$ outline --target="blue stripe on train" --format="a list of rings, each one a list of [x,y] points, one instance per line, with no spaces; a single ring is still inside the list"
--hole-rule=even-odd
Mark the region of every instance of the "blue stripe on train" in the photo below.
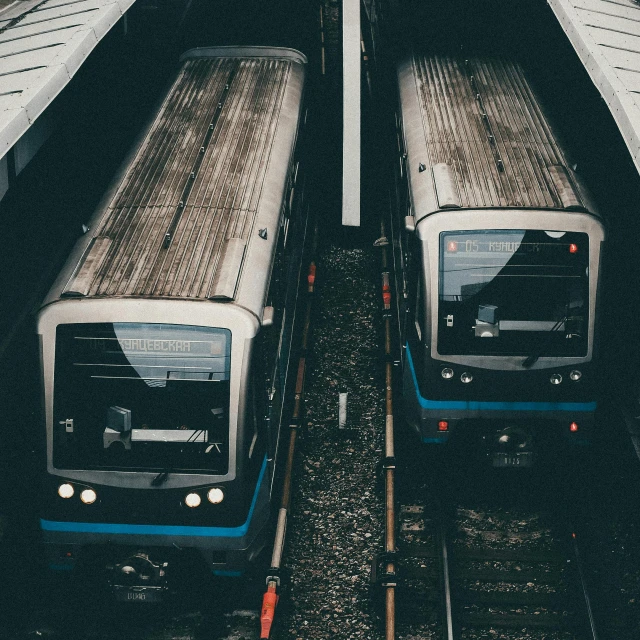
[[[582,403],[562,402],[515,402],[463,401],[445,400],[439,401],[426,399],[420,395],[416,374],[408,342],[406,348],[407,358],[415,388],[417,398],[421,407],[425,409],[441,410],[445,409],[468,410],[515,411],[555,411],[578,412],[592,412],[596,410],[597,402]]]
[[[40,519],[41,528],[46,531],[85,533],[143,535],[191,536],[200,537],[241,537],[246,534],[256,505],[260,487],[264,479],[268,461],[265,457],[258,479],[251,505],[245,523],[237,527],[215,527],[193,526],[161,525],[120,524],[52,521]]]

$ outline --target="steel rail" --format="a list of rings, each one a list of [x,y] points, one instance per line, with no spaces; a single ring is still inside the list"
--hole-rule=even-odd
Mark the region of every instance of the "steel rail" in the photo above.
[[[589,640],[598,640],[598,636],[595,624],[595,621],[591,605],[591,601],[587,587],[586,577],[584,571],[583,563],[580,554],[575,531],[572,535],[572,549],[576,564],[578,575],[580,582],[580,586],[584,602],[589,623]]]
[[[324,19],[323,13],[324,9],[324,4],[319,7],[319,16],[320,38],[321,60],[321,75],[324,76],[326,71],[326,61],[325,42]]]
[[[442,636],[444,640],[454,640],[451,588],[449,565],[449,551],[447,541],[447,526],[443,515],[444,511],[440,507],[440,512],[438,526],[438,530],[440,558],[441,565],[440,570],[442,583],[443,611],[444,623]]]
[[[576,577],[578,582],[577,588],[582,596],[581,600],[587,620],[584,631],[588,634],[585,640],[599,640],[594,613],[588,588],[587,578],[578,543],[578,535],[580,512],[580,501],[574,501],[574,497],[580,493],[572,485],[571,490],[567,489],[558,495],[558,500],[555,506],[558,511],[562,525],[569,534],[570,540],[570,552],[573,557]]]

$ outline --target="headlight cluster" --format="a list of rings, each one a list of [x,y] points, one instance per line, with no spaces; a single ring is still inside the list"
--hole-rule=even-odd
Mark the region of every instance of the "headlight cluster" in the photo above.
[[[559,385],[563,380],[563,376],[559,373],[553,373],[550,378],[550,383],[554,385]],[[569,374],[569,379],[575,382],[579,381],[582,377],[581,371],[577,370],[572,370]]]
[[[222,489],[218,487],[212,487],[207,492],[207,500],[212,504],[220,504],[224,499],[224,493]],[[198,492],[189,492],[183,501],[185,505],[190,508],[197,508],[202,502],[202,498]]]
[[[87,505],[95,503],[97,499],[97,493],[92,488],[86,487],[80,491],[80,500]],[[63,483],[58,488],[57,492],[60,497],[64,499],[70,499],[75,495],[76,491],[75,487],[69,483]]]
[[[453,369],[449,367],[444,367],[446,368],[441,369],[441,375],[443,379],[449,380],[454,378],[455,374]],[[460,375],[460,379],[462,383],[466,384],[470,383],[473,379],[473,375],[470,373],[465,371]]]

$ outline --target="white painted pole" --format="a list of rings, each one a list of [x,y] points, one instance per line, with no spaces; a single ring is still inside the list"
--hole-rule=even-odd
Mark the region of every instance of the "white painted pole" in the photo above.
[[[343,0],[342,22],[343,44],[343,178],[342,223],[347,226],[360,226],[360,144],[361,134],[360,111],[361,75],[361,47],[360,0]]]

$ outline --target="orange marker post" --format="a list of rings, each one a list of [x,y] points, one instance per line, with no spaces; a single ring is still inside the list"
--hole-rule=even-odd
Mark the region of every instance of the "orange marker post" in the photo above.
[[[271,580],[268,584],[267,590],[263,597],[260,621],[261,623],[261,632],[260,639],[268,640],[271,628],[274,618],[275,610],[279,596],[276,593],[276,582]]]

